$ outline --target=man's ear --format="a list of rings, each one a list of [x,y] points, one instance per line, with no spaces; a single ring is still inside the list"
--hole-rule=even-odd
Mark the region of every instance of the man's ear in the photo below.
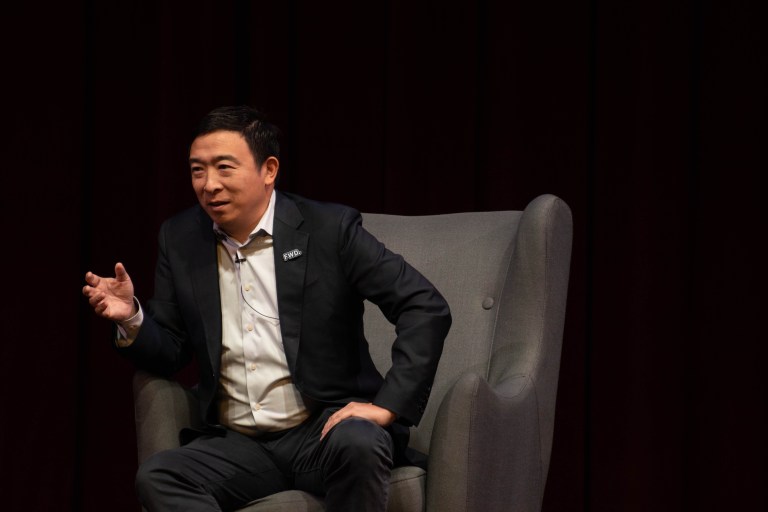
[[[270,185],[274,184],[277,178],[279,170],[279,162],[277,158],[273,156],[269,156],[262,165],[262,170],[265,174],[264,178],[265,184]]]

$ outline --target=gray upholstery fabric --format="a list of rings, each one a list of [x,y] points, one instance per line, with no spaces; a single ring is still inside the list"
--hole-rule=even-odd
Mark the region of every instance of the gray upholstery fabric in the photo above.
[[[394,469],[390,483],[390,497],[388,507],[388,512],[423,512],[425,508],[425,473],[422,469],[414,467],[403,467]],[[312,512],[316,511],[320,512],[324,510],[323,501],[317,497],[303,491],[285,491],[256,501],[239,512],[286,512],[303,511]]]
[[[409,217],[364,213],[364,226],[395,252],[400,253],[438,287],[450,304],[454,323],[446,341],[430,400],[420,425],[412,429],[411,447],[429,455],[428,477],[416,467],[398,468],[392,475],[389,511],[539,511],[549,466],[571,250],[572,228],[570,209],[561,199],[549,194],[537,197],[522,211],[481,212]],[[178,428],[194,420],[193,395],[176,384],[137,371],[135,380],[137,433],[140,460],[160,449],[176,446]],[[390,348],[395,331],[374,305],[366,304],[365,320],[366,332],[376,366],[385,374],[391,364]],[[290,490],[253,503],[243,511],[323,510],[322,500],[305,493]]]
[[[162,450],[179,446],[178,432],[184,427],[199,426],[199,409],[196,404],[196,398],[193,392],[182,388],[177,382],[155,377],[139,370],[134,376],[133,385],[136,430],[138,443],[138,459],[140,463],[153,454]]]

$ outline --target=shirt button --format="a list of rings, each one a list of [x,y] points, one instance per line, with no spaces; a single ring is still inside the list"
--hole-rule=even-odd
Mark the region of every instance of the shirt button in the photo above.
[[[244,290],[247,292],[250,291],[251,287],[248,283],[247,285],[244,286]]]
[[[247,330],[249,331],[253,331],[253,326],[251,324],[247,324],[246,327]]]
[[[255,363],[252,363],[250,366],[250,370],[253,371],[255,371],[257,367]]]
[[[253,410],[256,411],[260,410],[261,409],[261,405],[257,403],[254,403],[252,406]]]

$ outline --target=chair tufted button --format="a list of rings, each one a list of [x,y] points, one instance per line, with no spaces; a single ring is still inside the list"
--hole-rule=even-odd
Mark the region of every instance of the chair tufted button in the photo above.
[[[491,309],[495,303],[494,299],[490,297],[486,297],[483,301],[482,303],[482,307],[487,310]]]

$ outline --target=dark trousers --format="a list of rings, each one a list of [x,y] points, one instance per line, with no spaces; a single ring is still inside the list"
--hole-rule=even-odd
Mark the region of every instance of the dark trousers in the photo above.
[[[141,465],[137,474],[136,484],[139,500],[148,511],[226,511],[239,509],[252,501],[284,490],[297,489],[324,496],[328,512],[357,511],[385,512],[393,457],[393,441],[388,431],[366,419],[350,418],[340,423],[320,442],[320,434],[327,419],[338,408],[331,408],[315,414],[299,426],[277,435],[253,438],[228,430],[221,436],[204,435],[181,447],[154,454]]]

